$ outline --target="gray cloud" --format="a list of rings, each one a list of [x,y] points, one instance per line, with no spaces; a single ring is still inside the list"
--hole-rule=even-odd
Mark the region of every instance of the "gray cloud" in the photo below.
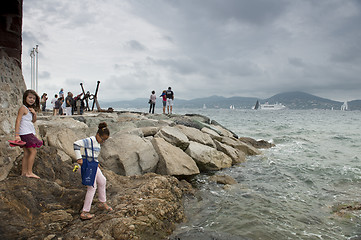
[[[146,47],[142,44],[135,40],[133,40],[126,42],[126,48],[127,48],[131,50],[139,51],[143,51],[146,50]]]
[[[211,0],[207,1],[195,0],[99,1],[93,0],[76,2],[69,0],[46,2],[38,0],[28,0],[24,2],[23,56],[36,42],[40,42],[42,71],[49,73],[49,79],[54,81],[53,89],[63,86],[78,88],[79,81],[83,80],[89,86],[95,85],[97,80],[101,80],[102,97],[112,99],[130,99],[147,96],[151,89],[161,90],[171,85],[178,97],[187,99],[195,97],[193,92],[198,91],[197,98],[211,95],[268,97],[283,91],[300,90],[338,100],[360,99],[361,86],[359,82],[361,57],[361,46],[360,41],[361,5],[359,0],[344,1],[340,0],[307,0],[303,1],[281,0]],[[28,62],[23,60],[23,69],[29,67]]]

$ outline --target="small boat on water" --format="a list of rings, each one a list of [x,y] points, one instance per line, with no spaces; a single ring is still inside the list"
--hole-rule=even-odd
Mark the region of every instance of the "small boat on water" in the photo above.
[[[281,110],[286,108],[286,106],[280,103],[270,104],[267,102],[264,104],[260,104],[258,100],[257,100],[256,104],[253,108],[253,109],[258,110]]]

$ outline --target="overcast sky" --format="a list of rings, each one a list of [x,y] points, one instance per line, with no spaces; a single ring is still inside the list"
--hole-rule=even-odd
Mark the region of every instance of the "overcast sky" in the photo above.
[[[148,98],[153,89],[159,95],[162,90],[171,86],[176,98],[189,99],[218,95],[228,97],[234,96],[267,98],[284,91],[301,91],[338,101],[361,99],[361,0],[355,0],[93,0],[24,0],[23,13],[23,54],[22,58],[23,72],[26,84],[30,89],[31,83],[30,52],[35,45],[39,44],[39,95],[46,91],[51,98],[61,87],[78,95],[81,91],[80,83],[84,84],[85,90],[94,93],[97,81],[100,81],[99,98],[104,101],[113,100],[129,100],[137,98]]]

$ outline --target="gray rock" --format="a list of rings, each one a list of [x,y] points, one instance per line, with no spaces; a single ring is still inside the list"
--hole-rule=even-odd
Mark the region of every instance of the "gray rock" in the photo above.
[[[186,135],[179,130],[179,129],[174,127],[166,126],[167,127],[162,127],[159,131],[155,136],[155,137],[159,137],[164,139],[168,142],[175,146],[180,148],[183,150],[187,149],[188,145],[189,145],[189,141]]]
[[[238,139],[227,137],[223,137],[216,139],[223,143],[237,149],[242,151],[243,152],[247,155],[258,155],[262,152],[251,145],[250,145],[238,140]]]
[[[88,127],[85,123],[75,120],[71,118],[58,118],[50,117],[50,120],[38,120],[37,124],[39,128],[40,135],[46,145],[55,147],[63,152],[68,155],[71,159],[76,160],[75,154],[74,152],[73,143],[77,140],[87,137],[86,133],[88,129]],[[62,159],[67,160],[67,158],[63,155]]]
[[[184,176],[189,176],[199,174],[199,170],[194,160],[185,153],[180,149],[167,142],[162,138],[155,137],[152,141],[153,145],[157,152],[159,156],[159,162],[157,170],[157,173],[165,175]]]
[[[216,140],[213,142],[215,142],[217,150],[218,150],[228,155],[232,160],[232,165],[238,164],[238,163],[247,161],[246,160],[246,154],[243,152],[228,145],[222,143]]]
[[[149,172],[155,172],[159,159],[158,155],[149,140],[140,137],[136,135],[126,134],[116,134],[108,139],[103,145],[101,155],[103,162],[104,167],[115,172],[115,173],[128,176],[136,175],[140,175]]]
[[[215,144],[212,139],[209,135],[195,128],[189,127],[182,125],[177,125],[176,127],[181,130],[181,132],[185,134],[189,140],[197,142],[211,147],[215,148]]]
[[[194,159],[197,164],[197,165],[201,171],[206,171],[219,170],[225,168],[231,167],[232,165],[232,159],[228,156],[222,152],[219,151],[213,148],[196,142],[190,141],[190,142],[189,146],[185,152],[191,157]]]
[[[159,128],[157,127],[144,127],[142,128],[141,129],[141,130],[143,134],[144,137],[153,136],[159,131]]]
[[[204,127],[200,130],[205,133],[206,133],[212,137],[214,139],[221,139],[221,135],[217,132],[216,131],[211,129],[207,127]]]

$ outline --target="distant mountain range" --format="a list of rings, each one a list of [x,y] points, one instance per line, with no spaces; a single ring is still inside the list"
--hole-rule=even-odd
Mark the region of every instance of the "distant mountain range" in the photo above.
[[[204,98],[198,98],[190,100],[176,99],[174,103],[177,108],[228,108],[232,105],[237,109],[251,109],[255,104],[257,100],[262,104],[266,102],[270,104],[281,103],[289,109],[329,109],[340,110],[344,102],[340,102],[323,98],[303,92],[287,92],[283,93],[280,93],[266,99],[261,99],[249,97],[232,97],[228,98],[220,96],[212,96]],[[148,107],[148,98],[139,98],[133,100],[108,102],[100,101],[101,108],[106,108],[111,107],[116,109],[123,108],[144,108]],[[361,110],[361,100],[348,101],[348,110]],[[157,106],[161,105],[160,97],[157,100]]]

